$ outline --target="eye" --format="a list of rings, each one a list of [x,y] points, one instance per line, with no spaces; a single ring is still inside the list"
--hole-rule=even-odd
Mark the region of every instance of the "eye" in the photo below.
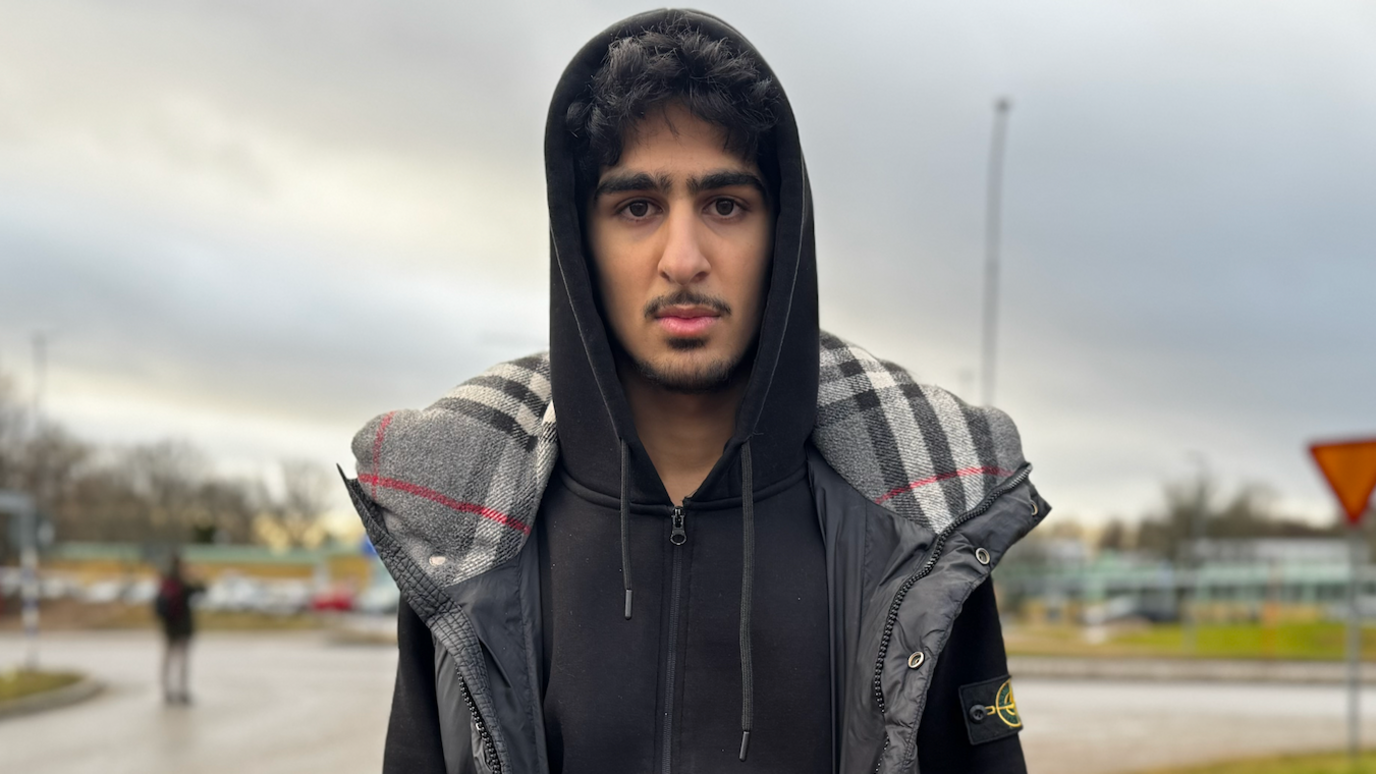
[[[643,200],[632,201],[627,207],[625,211],[634,218],[642,218],[649,214],[649,203]]]
[[[728,217],[736,213],[738,205],[734,200],[723,198],[715,200],[713,206],[716,214],[723,217]]]

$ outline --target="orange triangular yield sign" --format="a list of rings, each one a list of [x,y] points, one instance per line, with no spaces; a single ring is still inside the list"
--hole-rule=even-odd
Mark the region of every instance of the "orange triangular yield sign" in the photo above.
[[[1310,447],[1311,454],[1337,497],[1349,521],[1354,524],[1359,522],[1376,487],[1376,439],[1315,444]]]

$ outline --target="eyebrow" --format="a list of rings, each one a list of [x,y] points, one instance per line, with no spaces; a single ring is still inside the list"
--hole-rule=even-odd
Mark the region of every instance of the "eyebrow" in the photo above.
[[[598,184],[594,192],[594,199],[604,195],[628,192],[657,190],[663,192],[670,190],[672,186],[672,179],[667,175],[662,174],[654,177],[647,173],[613,173],[603,178]]]
[[[766,190],[762,180],[755,174],[737,170],[718,170],[709,173],[699,178],[690,178],[688,182],[689,192],[695,195],[700,192],[742,185],[751,186],[757,189],[761,194],[765,194]]]
[[[604,195],[640,191],[658,191],[666,194],[673,188],[673,178],[663,173],[653,176],[645,172],[636,173],[616,173],[610,174],[601,180],[594,191],[594,200]],[[746,185],[754,187],[763,195],[767,192],[762,180],[755,174],[741,170],[723,169],[710,172],[700,177],[688,178],[688,189],[691,195],[695,195],[702,192],[735,186]]]

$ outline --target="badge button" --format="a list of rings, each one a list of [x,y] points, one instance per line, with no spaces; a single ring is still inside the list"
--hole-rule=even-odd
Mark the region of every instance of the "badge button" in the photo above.
[[[971,745],[982,744],[1011,736],[1018,733],[1024,725],[1019,714],[1011,685],[1011,678],[1006,676],[959,687],[962,714],[965,719]]]

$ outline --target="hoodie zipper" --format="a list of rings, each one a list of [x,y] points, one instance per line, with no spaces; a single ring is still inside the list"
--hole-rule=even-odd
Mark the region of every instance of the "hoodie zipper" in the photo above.
[[[899,608],[914,584],[931,573],[942,554],[947,539],[962,525],[988,511],[999,497],[1023,483],[1030,475],[1031,467],[1025,465],[983,498],[975,507],[968,511],[939,534],[934,541],[929,557],[919,570],[907,578],[898,590],[889,608],[875,664],[872,684],[873,692],[881,714],[886,710],[882,687],[882,673],[884,661],[897,620]]]
[[[685,506],[675,506],[672,512],[670,542],[672,546],[672,561],[669,618],[669,640],[666,661],[666,683],[661,774],[672,774],[672,748],[679,620],[682,586],[683,545],[687,542]]]
[[[460,676],[460,682],[463,698],[480,736],[483,752],[483,761],[494,774],[500,774],[502,770],[501,763],[497,755],[495,744],[487,727],[472,697],[467,681]]]

